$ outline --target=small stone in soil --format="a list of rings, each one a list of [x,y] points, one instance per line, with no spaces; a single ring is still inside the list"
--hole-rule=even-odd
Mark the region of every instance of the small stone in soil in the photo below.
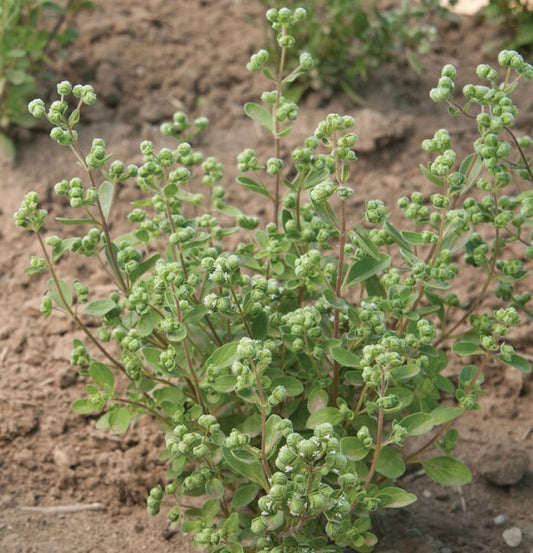
[[[442,547],[439,549],[439,553],[453,553],[453,550],[447,547]]]
[[[516,443],[508,442],[497,448],[497,449],[491,444],[484,447],[481,452],[478,459],[479,472],[488,481],[498,486],[510,486],[518,483],[527,471],[530,461],[528,452],[521,448]]]
[[[496,526],[500,526],[504,524],[507,522],[507,518],[504,514],[500,514],[496,516],[493,521]]]
[[[502,535],[504,542],[510,547],[517,547],[521,544],[522,540],[522,533],[519,527],[512,527],[505,530]]]

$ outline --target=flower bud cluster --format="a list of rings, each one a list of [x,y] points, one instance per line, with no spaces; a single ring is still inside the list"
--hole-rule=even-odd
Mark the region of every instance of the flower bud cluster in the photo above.
[[[38,209],[38,194],[32,191],[26,194],[22,202],[20,207],[14,215],[14,220],[16,226],[37,232],[42,226],[48,213],[45,209]]]
[[[89,256],[95,255],[100,249],[104,237],[103,232],[96,228],[91,228],[85,237],[77,238],[73,240],[70,248],[72,252],[78,253],[82,255]],[[54,247],[60,247],[61,243],[53,244],[49,243]],[[50,238],[54,239],[57,237],[51,237]]]
[[[210,257],[205,257],[201,262],[202,267],[206,270],[209,280],[218,285],[232,288],[241,283],[240,262],[238,256],[231,254],[222,254],[216,258]]]
[[[208,124],[208,120],[204,117],[197,118],[191,123],[187,115],[183,111],[178,111],[173,114],[172,122],[165,122],[161,124],[160,129],[161,134],[165,136],[171,136],[175,138],[179,138],[188,130],[194,125],[194,130],[193,135],[207,128]],[[182,158],[181,163],[185,164]]]
[[[441,76],[436,87],[432,89],[429,94],[430,98],[435,102],[443,102],[451,99],[455,88],[455,84],[453,80],[456,76],[456,70],[454,66],[450,64],[446,64],[441,71]]]
[[[101,167],[108,161],[111,156],[106,154],[105,147],[105,141],[100,138],[95,138],[92,142],[91,148],[85,159],[86,164],[89,169],[95,169]]]
[[[386,219],[386,208],[384,203],[380,200],[370,200],[366,202],[365,218],[367,222],[374,224],[383,223]]]
[[[66,196],[68,199],[71,206],[75,208],[81,207],[84,205],[95,205],[97,198],[97,190],[93,187],[88,187],[85,191],[85,195],[82,181],[79,177],[75,177],[68,181],[65,179],[55,184],[54,189],[55,193],[60,196]]]
[[[430,210],[427,206],[423,205],[424,197],[422,193],[418,192],[413,192],[409,199],[407,196],[401,197],[398,201],[398,205],[404,212],[406,217],[416,222],[421,223],[427,222],[430,215]]]
[[[142,258],[142,253],[139,249],[129,245],[128,241],[123,241],[118,244],[117,261],[123,265],[125,271],[130,274],[134,272],[137,269]]]

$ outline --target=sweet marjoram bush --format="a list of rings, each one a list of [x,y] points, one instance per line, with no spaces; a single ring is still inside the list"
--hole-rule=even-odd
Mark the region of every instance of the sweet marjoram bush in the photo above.
[[[353,117],[330,114],[300,146],[286,153],[282,143],[298,113],[298,106],[283,97],[285,86],[314,66],[311,56],[301,53],[298,68],[286,75],[283,62],[295,46],[291,31],[305,16],[305,10],[271,9],[266,15],[278,34],[281,66],[271,69],[265,50],[252,55],[247,69],[262,72],[271,83],[259,102],[245,104],[246,114],[273,134],[273,156],[262,160],[249,148],[238,155],[239,184],[272,205],[270,221],[261,221],[226,203],[222,166],[193,148],[186,138],[207,126],[204,118],[192,122],[181,112],[161,128],[177,145],[156,150],[150,140],[141,142],[142,166],[111,161],[104,140],[95,138],[89,152],[82,151],[76,129],[81,112],[97,100],[92,87],[59,83],[59,99],[46,108],[42,100],[31,101],[29,111],[52,122],[51,138],[72,149],[86,176],[57,182],[54,192],[67,199],[77,215],[57,221],[80,231],[70,237],[42,236],[47,213],[38,207],[37,193],[29,192],[15,216],[16,224],[36,234],[43,256],[32,258],[28,273],[48,272],[49,278],[41,309],[46,318],[54,309],[71,316],[85,336],[74,341],[71,362],[87,379],[87,395],[72,404],[77,414],[103,413],[96,426],[124,433],[142,414],[154,418],[165,436],[167,472],[150,492],[147,503],[151,515],[164,509],[172,525],[194,534],[194,543],[209,552],[253,553],[371,551],[377,540],[371,529],[371,512],[412,504],[416,496],[400,487],[408,465],[421,465],[428,477],[444,485],[461,486],[471,480],[470,470],[453,456],[456,438],[453,422],[463,412],[476,409],[486,365],[500,361],[528,373],[530,366],[507,341],[508,332],[530,314],[530,294],[520,290],[528,259],[532,258],[533,177],[527,152],[532,140],[513,131],[517,110],[511,95],[523,79],[533,79],[533,67],[512,51],[500,52],[498,69],[482,64],[476,70],[482,84],[466,85],[462,104],[454,100],[455,67],[446,64],[430,98],[473,120],[479,133],[470,156],[458,160],[448,132],[442,128],[422,144],[435,158],[421,170],[436,190],[429,195],[417,191],[397,201],[407,220],[401,229],[391,221],[385,203],[371,198],[362,212],[355,212],[351,174],[357,143]],[[107,297],[96,297],[82,281],[60,278],[57,262],[68,252],[103,264],[114,289]],[[143,195],[128,216],[132,231],[119,237],[112,232],[114,190],[134,180]],[[474,299],[457,296],[453,291],[466,267],[477,288]],[[237,232],[241,242],[230,249],[226,237]],[[507,188],[526,190],[511,196]],[[230,216],[235,225],[222,224]]]

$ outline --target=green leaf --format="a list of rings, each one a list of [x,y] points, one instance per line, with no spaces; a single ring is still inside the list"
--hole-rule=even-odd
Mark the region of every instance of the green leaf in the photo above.
[[[109,412],[108,420],[109,426],[113,433],[119,434],[123,434],[128,430],[130,422],[133,417],[132,413],[125,407],[121,407]]]
[[[96,300],[87,304],[83,311],[83,313],[87,315],[91,315],[97,317],[102,317],[110,311],[117,307],[117,304],[113,300],[109,298],[104,299]]]
[[[380,450],[376,470],[385,477],[393,479],[401,476],[405,471],[406,467],[400,450],[385,446]]]
[[[387,487],[380,490],[376,496],[382,500],[380,507],[391,508],[400,508],[411,504],[417,500],[417,496],[397,487]]]
[[[244,106],[244,110],[247,116],[259,124],[267,129],[271,132],[273,132],[272,116],[270,112],[262,106],[256,103],[252,102],[247,102]]]
[[[55,220],[59,223],[65,225],[70,225],[87,224],[99,226],[99,222],[97,220],[90,218],[84,218],[72,219],[61,217],[56,217]]]
[[[269,417],[266,423],[265,440],[266,455],[268,456],[271,452],[275,452],[277,444],[278,444],[282,437],[282,433],[278,430],[275,429],[282,420],[279,416],[274,414]]]
[[[391,262],[391,256],[384,254],[380,254],[380,258],[376,259],[372,257],[364,257],[352,265],[347,276],[347,286],[353,286],[380,272],[389,266]]]
[[[96,409],[92,402],[86,398],[82,398],[84,399],[79,399],[73,402],[71,406],[72,410],[77,414],[83,415],[84,414],[89,414],[101,411],[97,407]]]
[[[161,257],[159,253],[155,254],[138,265],[137,269],[130,274],[130,281],[133,285],[139,278],[153,267]]]
[[[364,445],[357,437],[353,436],[347,436],[342,438],[340,442],[340,449],[343,455],[345,455],[348,460],[353,461],[357,461],[365,458],[369,451],[369,448]]]
[[[401,426],[405,428],[408,432],[408,436],[415,436],[423,434],[430,431],[433,427],[434,423],[433,418],[430,414],[421,412],[419,413],[414,413],[404,418],[400,423]]]
[[[235,492],[233,496],[231,504],[233,509],[240,509],[250,504],[254,500],[258,493],[260,489],[257,485],[253,484],[247,484],[245,485],[241,485]]]
[[[405,240],[397,229],[388,221],[385,224],[385,228],[391,236],[395,243],[397,243],[401,248],[410,252],[411,250],[410,246]]]
[[[463,410],[459,407],[447,406],[440,406],[433,410],[430,414],[433,420],[434,425],[440,425],[445,423],[456,418],[462,414]]]
[[[473,342],[467,341],[462,341],[457,343],[452,346],[452,351],[458,355],[463,356],[469,356],[473,355],[482,354],[483,351],[478,344]]]
[[[265,338],[268,334],[268,330],[269,318],[266,312],[262,309],[254,316],[251,327],[253,338],[257,340],[261,340]]]
[[[377,260],[380,260],[381,253],[376,246],[369,236],[368,230],[363,227],[359,225],[355,225],[354,230],[358,245],[371,257]]]
[[[308,395],[307,406],[309,413],[313,413],[327,406],[329,402],[329,398],[328,394],[324,389],[318,388],[313,388]]]
[[[399,380],[407,380],[412,378],[417,375],[420,371],[420,366],[413,363],[413,364],[402,365],[402,366],[395,368],[390,371],[394,379]]]
[[[432,173],[424,165],[420,164],[419,166],[422,173],[429,181],[438,186],[442,188],[445,186],[444,181],[440,178]]]
[[[299,395],[304,392],[304,387],[302,383],[299,379],[289,376],[284,376],[273,379],[272,383],[273,387],[278,386],[283,386],[286,390],[288,397],[294,397]]]
[[[312,429],[321,424],[327,422],[333,425],[340,423],[344,419],[338,408],[330,406],[322,408],[312,413],[307,420],[306,425],[307,428]]]
[[[160,357],[161,351],[153,347],[148,347],[142,348],[142,353],[149,364],[153,368],[157,370],[161,369],[160,361]]]
[[[47,285],[48,294],[58,306],[66,310],[67,310],[72,306],[73,298],[70,290],[66,283],[62,280],[58,280],[59,291],[54,280],[52,278],[48,280]]]
[[[235,179],[241,186],[247,189],[262,195],[266,197],[270,200],[274,200],[273,199],[270,193],[264,186],[249,178],[240,176]]]
[[[221,480],[217,478],[213,478],[207,482],[206,487],[206,492],[210,497],[218,499],[222,498],[224,494],[224,486]]]
[[[401,234],[405,241],[412,245],[425,245],[426,243],[424,239],[420,233],[409,231],[402,231]]]
[[[236,457],[233,451],[228,448],[223,446],[222,451],[224,459],[230,468],[237,473],[262,487],[264,490],[268,490],[268,484],[263,474],[261,463],[256,459],[252,461],[248,462]]]
[[[223,375],[216,378],[212,386],[214,390],[220,393],[228,393],[234,390],[237,381],[235,375]]]
[[[220,369],[225,368],[229,366],[235,361],[237,352],[237,348],[239,344],[239,341],[233,341],[235,342],[230,342],[221,346],[210,355],[208,359],[204,362],[205,367],[209,367],[210,365],[214,365]]]
[[[468,467],[458,460],[448,456],[443,456],[425,460],[421,462],[428,477],[440,484],[447,486],[461,486],[468,483],[472,480],[472,475]]]
[[[101,388],[109,392],[113,390],[115,382],[114,375],[112,371],[108,366],[100,362],[92,361],[89,367],[89,374],[93,381]]]
[[[356,355],[348,350],[339,346],[336,346],[330,349],[333,359],[342,366],[354,368],[355,367],[359,367],[360,363],[360,358]]]
[[[527,374],[531,373],[532,368],[530,362],[526,359],[516,354],[512,354],[509,360],[507,360],[501,355],[497,355],[497,358],[505,363],[510,365],[524,373]]]
[[[202,514],[202,518],[209,522],[213,520],[220,510],[220,502],[217,498],[207,499],[203,505],[201,510]]]

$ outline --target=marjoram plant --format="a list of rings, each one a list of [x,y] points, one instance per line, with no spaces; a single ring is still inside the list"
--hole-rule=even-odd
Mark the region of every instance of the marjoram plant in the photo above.
[[[104,140],[96,138],[88,152],[82,151],[76,128],[82,111],[97,100],[91,85],[58,84],[59,99],[46,108],[41,99],[30,102],[29,112],[52,122],[51,138],[72,150],[86,176],[57,182],[54,192],[66,198],[78,215],[56,221],[81,232],[69,237],[43,236],[47,212],[39,207],[36,192],[28,193],[15,217],[16,224],[36,234],[43,256],[31,258],[28,274],[47,272],[49,278],[41,309],[46,318],[56,309],[72,318],[85,337],[74,341],[71,362],[87,380],[87,396],[74,402],[73,410],[79,414],[101,413],[97,427],[123,433],[143,414],[153,418],[165,435],[167,472],[148,494],[148,511],[155,515],[163,506],[173,526],[194,534],[194,544],[212,553],[262,553],[371,551],[378,540],[371,530],[371,514],[379,509],[404,507],[417,499],[400,484],[408,465],[421,465],[428,477],[443,485],[460,486],[472,480],[470,470],[453,455],[457,435],[453,422],[464,412],[478,408],[485,368],[494,361],[509,364],[526,373],[532,368],[508,343],[508,331],[520,324],[520,311],[528,315],[529,292],[520,289],[532,256],[533,190],[506,196],[505,189],[533,181],[527,149],[532,140],[513,131],[517,110],[511,95],[522,79],[533,79],[533,68],[514,51],[500,52],[500,70],[481,64],[476,71],[484,83],[464,86],[464,104],[454,101],[456,68],[447,64],[430,98],[473,120],[479,132],[471,154],[458,161],[449,133],[442,128],[422,144],[435,158],[421,170],[438,191],[429,195],[416,191],[397,202],[407,221],[400,229],[381,200],[369,199],[361,213],[349,202],[354,193],[350,168],[356,160],[354,118],[330,113],[300,147],[285,151],[284,140],[298,114],[298,106],[284,97],[286,86],[314,66],[311,56],[302,52],[298,67],[287,74],[284,63],[294,46],[293,29],[305,16],[305,9],[269,9],[267,16],[278,36],[280,66],[270,67],[266,50],[253,54],[247,69],[262,72],[272,84],[257,103],[246,103],[244,112],[272,134],[274,156],[262,160],[249,148],[238,155],[239,184],[273,205],[270,222],[263,222],[226,203],[222,164],[194,149],[187,140],[207,123],[201,118],[192,122],[181,112],[160,129],[179,144],[157,150],[149,140],[141,143],[143,162],[138,166],[110,160]],[[95,297],[82,281],[61,280],[59,260],[71,252],[105,267],[112,290],[107,297]],[[112,228],[114,190],[134,180],[143,196],[128,215],[132,232],[114,237]],[[473,298],[461,298],[452,291],[468,267],[468,276],[479,285]],[[241,242],[233,247],[226,237],[237,232]]]

